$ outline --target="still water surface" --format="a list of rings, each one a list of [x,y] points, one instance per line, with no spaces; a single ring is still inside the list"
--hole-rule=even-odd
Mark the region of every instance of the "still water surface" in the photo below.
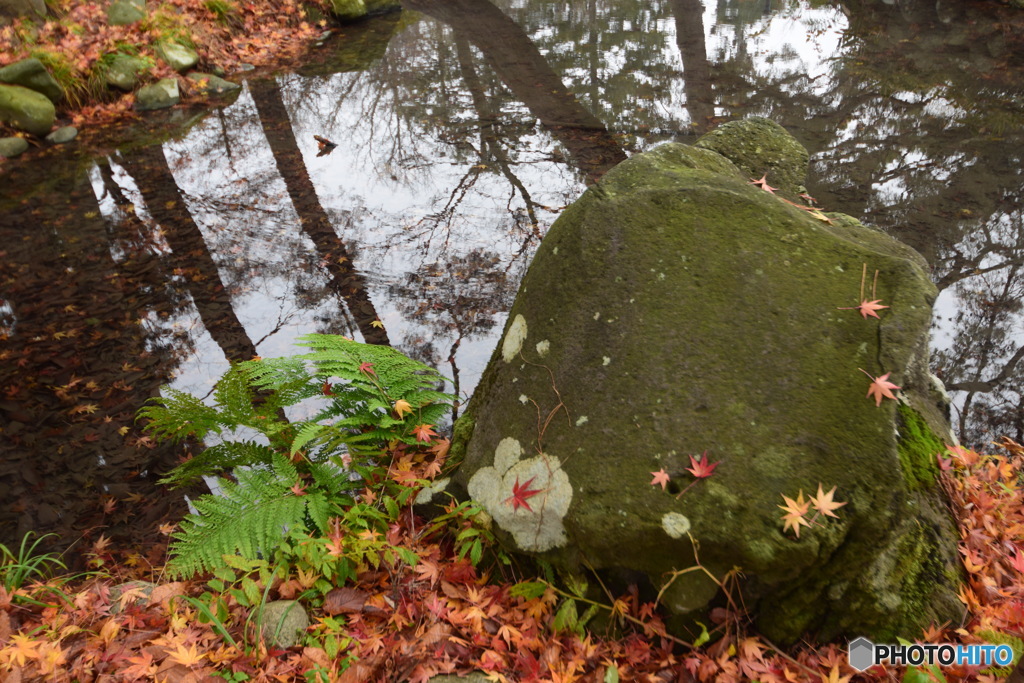
[[[29,529],[59,532],[69,543],[90,528],[139,538],[182,503],[152,485],[182,454],[183,446],[156,446],[138,430],[133,413],[164,384],[205,396],[231,360],[291,354],[296,336],[315,330],[393,345],[456,379],[458,392],[468,399],[495,344],[520,280],[539,241],[559,212],[615,163],[665,140],[690,142],[722,122],[751,115],[769,116],[786,126],[813,154],[808,190],[827,209],[847,212],[911,244],[926,256],[939,289],[934,330],[934,369],[952,391],[954,424],[965,443],[982,444],[998,435],[1022,437],[1024,370],[1024,213],[1024,60],[1022,18],[992,3],[921,2],[827,5],[771,0],[498,0],[408,0],[407,10],[346,28],[318,48],[297,72],[248,80],[237,99],[209,112],[155,113],[139,125],[82,138],[78,156],[68,149],[4,166],[0,227],[0,541],[8,543]],[[331,139],[338,147],[322,154],[314,136]]]

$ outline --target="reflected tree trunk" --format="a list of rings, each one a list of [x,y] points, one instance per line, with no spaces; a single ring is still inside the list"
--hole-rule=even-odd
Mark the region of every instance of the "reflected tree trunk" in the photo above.
[[[152,495],[158,476],[172,467],[182,451],[168,443],[157,447],[139,431],[134,412],[168,379],[170,362],[153,347],[160,344],[138,323],[166,303],[147,291],[160,278],[154,264],[112,259],[110,234],[86,174],[69,173],[54,189],[5,212],[0,232],[0,280],[7,312],[0,305],[0,401],[0,543],[16,545],[27,531],[56,533],[59,538],[44,540],[45,549],[59,549],[101,531],[125,547],[153,541],[156,523],[186,511],[183,497]]]
[[[684,69],[684,90],[686,97],[686,106],[696,133],[702,134],[708,131],[713,124],[714,114],[714,95],[712,86],[711,69],[707,56],[703,20],[704,7],[701,0],[671,0],[676,26],[676,38]]]
[[[304,161],[291,128],[290,120],[277,83],[273,80],[250,82],[250,90],[279,172],[285,183],[293,205],[299,216],[302,231],[312,240],[331,277],[329,287],[343,299],[366,343],[389,345],[390,341],[367,290],[365,278],[354,268],[351,255],[345,244],[338,236],[333,225],[319,201],[315,188],[307,172]]]
[[[599,119],[585,109],[568,89],[521,27],[487,0],[404,0],[405,7],[427,14],[445,23],[480,50],[490,66],[510,90],[564,145],[577,166],[585,172],[589,181],[595,182],[614,165],[626,159],[625,152]]]
[[[133,178],[153,219],[158,223],[172,251],[171,260],[175,267],[187,273],[193,302],[206,329],[230,361],[248,360],[258,355],[254,344],[234,311],[230,297],[223,285],[218,268],[198,227],[190,214],[168,165],[161,146],[153,145],[129,154],[123,161],[123,165]]]

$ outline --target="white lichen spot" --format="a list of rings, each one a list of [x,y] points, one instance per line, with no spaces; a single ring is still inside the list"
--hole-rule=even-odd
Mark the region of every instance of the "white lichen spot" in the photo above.
[[[494,523],[510,534],[521,550],[533,552],[542,552],[565,545],[568,541],[563,521],[572,500],[573,490],[558,458],[543,453],[521,461],[522,448],[516,439],[509,437],[500,442],[495,454],[495,466],[479,469],[469,481],[468,492],[491,516]]]
[[[506,437],[500,442],[495,451],[494,469],[503,474],[506,472],[520,459],[524,452],[522,447],[519,441],[513,437]]]
[[[606,356],[603,356],[602,360],[602,364],[603,366],[607,366],[611,363],[611,358]]]
[[[635,298],[630,298],[629,301],[630,305],[631,304],[635,303]]]
[[[505,362],[511,362],[520,352],[528,333],[526,320],[523,315],[517,313],[505,336],[502,347],[502,356]]]
[[[691,528],[690,520],[685,516],[676,512],[669,512],[664,515],[661,521],[663,530],[673,539],[683,538]]]
[[[586,416],[581,416],[576,420],[575,425],[578,427],[583,426],[581,425],[586,424],[589,420],[590,419]]]
[[[554,246],[552,252],[554,255],[558,255],[559,250],[558,246]]]
[[[529,402],[529,397],[525,394],[521,394],[518,398],[519,402],[525,405]]]
[[[451,479],[447,476],[446,478],[434,480],[420,490],[415,499],[415,505],[425,505],[431,502],[434,496],[445,491]]]
[[[660,280],[664,280],[667,278],[666,277],[665,273],[661,272],[659,272],[658,275],[658,279]]]
[[[845,272],[845,270],[841,265],[837,265],[833,267],[836,271],[841,273]]]
[[[543,340],[538,342],[536,346],[536,350],[539,356],[543,358],[549,353],[550,347],[550,340]]]
[[[600,319],[601,313],[596,311],[592,319],[596,321]]]

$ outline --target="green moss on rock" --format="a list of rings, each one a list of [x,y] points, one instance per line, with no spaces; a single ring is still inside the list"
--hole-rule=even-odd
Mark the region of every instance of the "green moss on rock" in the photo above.
[[[944,452],[945,445],[932,431],[918,412],[908,405],[900,404],[897,409],[899,417],[898,424],[899,433],[898,450],[902,471],[908,486],[913,489],[923,485],[930,486],[935,483],[939,472],[936,455]]]

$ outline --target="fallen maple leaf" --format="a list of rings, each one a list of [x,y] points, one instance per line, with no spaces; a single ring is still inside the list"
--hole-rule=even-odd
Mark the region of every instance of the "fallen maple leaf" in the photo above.
[[[359,371],[367,374],[376,376],[377,373],[373,369],[373,363],[364,361],[365,362],[361,363],[358,369]]]
[[[413,434],[418,441],[429,443],[437,434],[432,428],[435,425],[429,424],[420,424],[413,428]]]
[[[512,495],[504,501],[507,504],[511,504],[515,513],[520,507],[525,507],[528,511],[533,512],[527,500],[543,491],[543,489],[530,489],[529,487],[533,482],[536,477],[532,477],[520,485],[518,476],[512,490]]]
[[[847,502],[833,502],[833,496],[836,490],[835,486],[827,493],[823,492],[823,486],[819,483],[817,495],[810,499],[811,506],[820,513],[827,516],[838,518],[833,511],[847,504]]]
[[[711,463],[706,451],[701,455],[696,458],[692,455],[689,456],[691,467],[685,469],[698,478],[706,478],[711,476],[720,462]]]
[[[382,321],[378,319],[376,319],[370,323],[371,327],[374,327],[382,329],[384,328],[384,325]]]
[[[650,472],[654,477],[650,483],[653,486],[661,485],[661,486],[664,491],[670,479],[669,475],[663,468],[656,472]]]
[[[874,397],[876,401],[876,407],[880,406],[883,398],[889,398],[895,400],[896,396],[892,393],[892,389],[901,389],[901,387],[887,380],[891,373],[887,373],[876,378],[862,369],[860,370],[872,380],[866,398]]]
[[[753,184],[770,193],[774,194],[775,189],[776,190],[780,188],[771,187],[766,180],[766,172],[761,178],[757,180],[751,179],[748,184]]]
[[[871,301],[864,299],[857,307],[838,307],[838,310],[858,310],[865,320],[868,316],[879,318],[881,317],[877,315],[876,311],[889,308],[889,306],[880,304],[881,299],[878,299]]]
[[[805,518],[810,506],[810,501],[805,501],[801,489],[796,500],[790,498],[784,495],[782,495],[786,505],[777,506],[787,512],[782,518],[784,522],[784,532],[792,527],[796,537],[799,538],[801,526],[811,526]]]
[[[412,412],[412,406],[405,399],[399,399],[393,404],[393,408],[399,419],[403,419],[405,414]]]
[[[179,644],[176,649],[168,654],[168,659],[181,664],[186,667],[190,667],[202,661],[207,654],[198,652],[198,647],[194,644],[187,648],[183,644]]]
[[[345,587],[339,587],[331,590],[324,596],[324,600],[322,608],[326,614],[333,615],[345,612],[361,612],[369,595],[366,591]]]

